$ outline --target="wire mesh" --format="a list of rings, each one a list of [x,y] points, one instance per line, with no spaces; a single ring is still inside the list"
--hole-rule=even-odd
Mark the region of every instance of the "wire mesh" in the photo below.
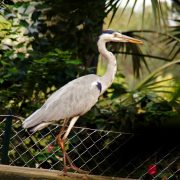
[[[163,141],[161,138],[157,138],[157,143],[153,143],[154,137],[131,134],[133,133],[126,133],[92,129],[80,127],[74,127],[66,143],[65,147],[73,163],[78,167],[89,172],[91,174],[113,176],[128,178],[149,179],[160,179],[164,178],[169,179],[180,179],[180,146],[177,142],[173,142],[170,140]],[[10,141],[8,154],[9,160],[9,165],[14,165],[24,167],[30,167],[43,168],[51,170],[63,170],[63,160],[62,151],[56,143],[56,135],[59,133],[60,127],[59,125],[52,125],[39,132],[31,133],[26,130],[22,129],[20,120],[14,119],[13,122]],[[5,119],[0,122],[0,161],[3,155],[2,152],[2,143],[4,135]],[[151,164],[157,167],[157,171],[153,174],[148,172],[148,168]],[[162,141],[165,143],[160,143]]]

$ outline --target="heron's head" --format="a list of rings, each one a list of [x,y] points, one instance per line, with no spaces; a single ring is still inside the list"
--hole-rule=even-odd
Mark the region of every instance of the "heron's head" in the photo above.
[[[105,42],[128,42],[138,44],[142,44],[144,43],[140,40],[124,35],[119,32],[111,30],[105,30],[100,36],[99,38]]]

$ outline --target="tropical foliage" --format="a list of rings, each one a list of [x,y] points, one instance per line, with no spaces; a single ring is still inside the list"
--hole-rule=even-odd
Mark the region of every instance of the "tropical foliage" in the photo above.
[[[132,4],[128,1],[111,0],[107,1],[80,1],[62,0],[54,1],[42,0],[37,2],[33,1],[14,1],[13,5],[7,5],[5,1],[1,2],[0,29],[1,46],[0,55],[0,96],[1,114],[6,114],[10,113],[25,117],[42,105],[49,95],[69,81],[84,74],[97,72],[102,75],[106,66],[98,56],[96,44],[98,36],[103,28],[110,28],[121,30],[125,34],[142,39],[144,42],[144,46],[136,46],[120,44],[119,45],[109,44],[108,47],[112,52],[117,54],[119,68],[116,79],[111,87],[100,99],[99,103],[77,123],[90,127],[111,129],[119,131],[134,131],[143,129],[145,127],[159,127],[179,124],[180,108],[179,110],[180,98],[180,87],[178,70],[180,61],[179,59],[179,29],[177,15],[179,11],[178,2],[174,0],[169,6],[166,2],[162,2],[155,0],[150,1],[149,9],[146,5],[147,1],[144,0],[140,11],[136,12],[137,0]]]

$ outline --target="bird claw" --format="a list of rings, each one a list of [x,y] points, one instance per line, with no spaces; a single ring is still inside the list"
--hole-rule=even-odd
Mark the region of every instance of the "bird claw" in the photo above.
[[[69,171],[71,169],[79,173],[85,174],[89,174],[89,171],[86,171],[79,168],[72,164],[69,165],[64,168],[64,173],[66,174],[68,169]]]

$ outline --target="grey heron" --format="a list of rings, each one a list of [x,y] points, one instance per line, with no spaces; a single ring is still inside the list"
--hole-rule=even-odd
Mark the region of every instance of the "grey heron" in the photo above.
[[[86,75],[78,78],[68,83],[55,92],[49,97],[41,108],[37,110],[31,115],[23,122],[23,128],[32,128],[32,131],[40,130],[49,125],[58,121],[63,120],[63,124],[59,134],[56,139],[58,144],[62,149],[64,165],[64,172],[67,172],[68,167],[65,163],[69,163],[70,167],[71,168],[80,172],[82,171],[74,165],[72,163],[68,155],[65,150],[64,145],[65,141],[74,125],[80,116],[84,115],[87,112],[95,105],[98,100],[99,96],[100,96],[105,92],[108,87],[110,87],[114,79],[117,68],[115,56],[111,52],[106,49],[106,42],[127,42],[139,44],[142,44],[142,41],[122,34],[116,31],[110,30],[105,30],[99,37],[97,44],[99,52],[107,62],[107,69],[104,75],[100,76],[93,74]],[[66,130],[67,123],[69,123],[69,125]]]

